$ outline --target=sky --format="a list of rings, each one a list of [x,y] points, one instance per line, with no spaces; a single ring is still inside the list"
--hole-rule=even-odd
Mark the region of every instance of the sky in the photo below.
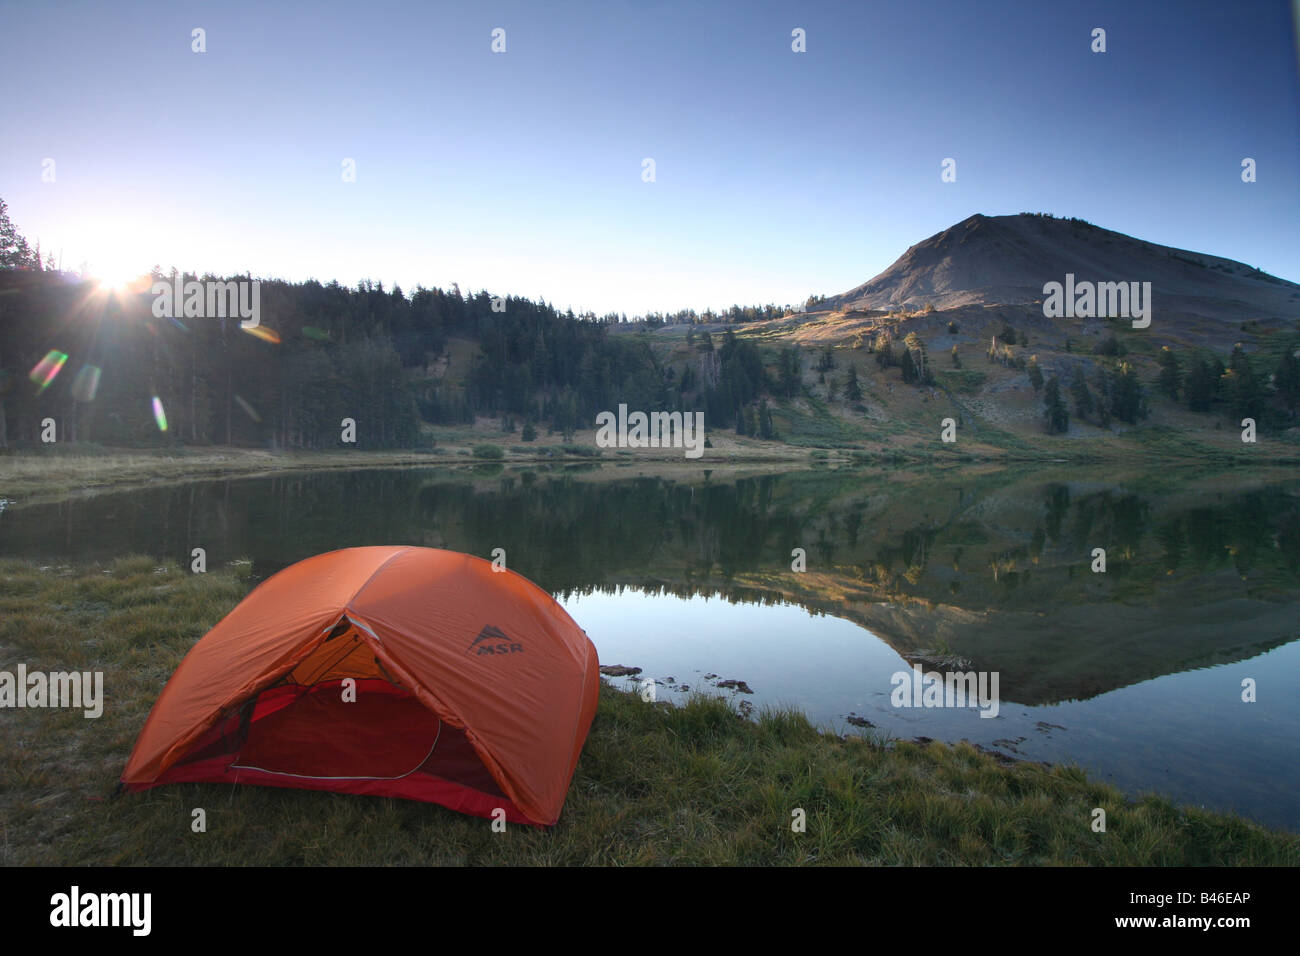
[[[1153,242],[1229,257],[1300,282],[1300,92],[1293,4],[1285,1],[1080,3],[914,2],[794,3],[626,2],[208,2],[0,3],[0,52],[11,86],[0,105],[0,193],[18,230],[71,268],[110,278],[152,267],[274,278],[450,287],[539,298],[576,311],[639,313],[762,303],[801,304],[810,293],[836,295],[879,273],[912,245],[977,212],[992,215],[1031,211],[1078,217]],[[1241,181],[1244,157],[1256,160],[1256,182]],[[1106,30],[1106,53],[1091,51],[1096,27]],[[956,181],[941,181],[942,161],[955,159]],[[806,53],[792,51],[794,29],[805,30]],[[495,28],[505,30],[505,53],[492,52]],[[203,28],[206,52],[193,52],[193,29]],[[355,161],[355,182],[343,181],[346,159]]]

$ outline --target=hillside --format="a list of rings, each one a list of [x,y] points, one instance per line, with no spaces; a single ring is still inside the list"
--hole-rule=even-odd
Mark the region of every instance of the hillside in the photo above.
[[[914,246],[881,275],[802,314],[768,305],[627,321],[622,315],[577,315],[519,297],[417,287],[413,294],[367,281],[350,290],[335,283],[263,281],[260,324],[250,329],[185,309],[184,319],[155,315],[150,276],[116,291],[58,272],[0,269],[0,448],[92,445],[136,448],[229,445],[285,450],[402,449],[428,449],[437,444],[559,438],[588,444],[597,414],[614,408],[702,411],[713,449],[783,456],[792,448],[846,449],[881,456],[904,454],[1003,457],[1224,456],[1272,462],[1300,459],[1300,287],[1234,261],[1160,246],[1074,220],[1020,215],[970,218]],[[1129,319],[1045,314],[1043,286],[1069,275],[1077,282],[1150,282],[1150,324],[1137,329]],[[1255,419],[1260,441],[1241,442],[1240,421]],[[937,440],[945,418],[957,424],[955,443]]]
[[[782,439],[799,444],[875,450],[936,450],[941,419],[954,418],[961,450],[981,455],[997,450],[1032,456],[1147,454],[1251,455],[1268,446],[1285,459],[1300,453],[1295,413],[1300,391],[1300,286],[1231,260],[1160,246],[1079,221],[1028,215],[973,216],[914,246],[877,277],[798,315],[744,325],[736,334],[775,353],[795,344],[801,351],[804,394],[782,403],[775,417]],[[1151,282],[1150,327],[1136,329],[1129,318],[1045,316],[1043,284],[1064,281],[1068,272],[1081,282]],[[1067,425],[1048,435],[1044,414],[1047,382],[1055,376]],[[683,360],[681,326],[653,333],[669,354]],[[1256,418],[1262,437],[1253,446],[1241,442],[1241,418]],[[845,396],[852,376],[863,394],[858,401]],[[1171,366],[1162,383],[1162,361]]]
[[[1186,315],[1230,321],[1300,315],[1300,285],[1273,277],[1237,261],[1154,244],[1080,221],[1028,214],[989,217],[977,214],[913,246],[880,275],[824,303],[832,309],[918,309],[932,303],[938,310],[971,305],[1024,305],[1042,302],[1044,284],[1073,273],[1077,281],[1150,281],[1160,315]]]

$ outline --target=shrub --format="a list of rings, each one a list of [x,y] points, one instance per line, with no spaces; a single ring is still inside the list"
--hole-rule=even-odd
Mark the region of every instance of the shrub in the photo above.
[[[1101,342],[1094,346],[1093,353],[1098,355],[1114,357],[1125,355],[1125,350],[1113,333],[1111,333]]]

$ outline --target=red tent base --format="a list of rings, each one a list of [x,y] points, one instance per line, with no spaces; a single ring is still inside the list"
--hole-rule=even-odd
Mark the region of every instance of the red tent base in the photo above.
[[[126,785],[131,792],[176,782],[213,782],[314,790],[387,797],[435,803],[461,813],[487,818],[500,808],[508,822],[539,825],[525,817],[500,790],[462,730],[445,723],[404,690],[382,679],[359,679],[354,701],[344,701],[342,681],[328,681],[310,686],[280,685],[262,692],[255,700],[202,735],[185,758],[148,785]]]

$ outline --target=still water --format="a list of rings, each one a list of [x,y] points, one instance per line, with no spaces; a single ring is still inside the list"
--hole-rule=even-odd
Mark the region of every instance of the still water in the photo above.
[[[729,695],[746,710],[793,705],[827,728],[888,738],[966,739],[1018,758],[1076,763],[1132,793],[1154,789],[1189,804],[1237,811],[1265,823],[1300,830],[1300,479],[1244,472],[1215,478],[1172,474],[1100,475],[1090,482],[1045,471],[962,473],[832,470],[724,479],[694,470],[662,478],[628,478],[611,466],[584,471],[504,470],[495,466],[472,471],[376,470],[181,484],[46,504],[14,504],[0,515],[0,554],[56,562],[102,560],[133,552],[186,563],[192,547],[206,548],[209,566],[249,558],[256,579],[312,554],[348,546],[404,543],[488,555],[504,547],[509,566],[555,594],[596,643],[602,663],[642,668],[622,686],[653,678],[658,700],[680,700],[695,691]],[[894,676],[917,664],[927,671],[984,672],[998,677],[997,708],[894,707]],[[1093,572],[1096,548],[1105,549],[1106,571]],[[1255,702],[1243,702],[1243,683],[1254,683]],[[799,548],[807,569],[794,571]]]

